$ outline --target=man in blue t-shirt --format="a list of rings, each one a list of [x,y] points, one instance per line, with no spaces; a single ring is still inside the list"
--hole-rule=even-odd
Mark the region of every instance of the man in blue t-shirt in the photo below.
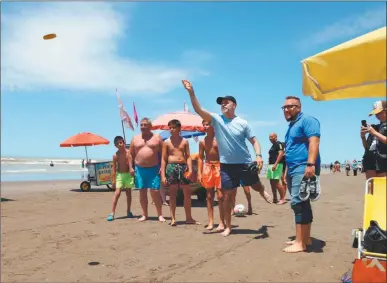
[[[285,119],[290,123],[285,137],[286,149],[286,154],[287,174],[286,178],[289,191],[291,195],[291,207],[295,213],[296,233],[296,240],[286,242],[290,246],[282,250],[285,252],[292,253],[306,251],[306,247],[311,245],[310,231],[313,218],[312,210],[310,200],[314,201],[318,199],[320,195],[320,186],[319,182],[320,168],[320,157],[319,153],[320,133],[320,124],[318,120],[301,112],[301,103],[299,97],[287,96],[283,108]]]
[[[224,212],[226,227],[222,234],[224,236],[228,236],[231,232],[231,212],[233,208],[233,195],[241,183],[245,186],[249,186],[260,194],[267,202],[272,203],[271,197],[266,191],[258,176],[263,166],[263,162],[261,152],[260,145],[247,122],[234,114],[237,103],[235,98],[231,96],[218,97],[216,101],[221,107],[222,115],[208,112],[201,107],[196,97],[192,86],[189,81],[183,80],[183,84],[189,94],[194,110],[206,121],[210,121],[215,130],[215,134],[218,144],[220,160],[221,190],[224,196]],[[253,146],[256,153],[256,162],[253,162],[246,143],[247,138]]]

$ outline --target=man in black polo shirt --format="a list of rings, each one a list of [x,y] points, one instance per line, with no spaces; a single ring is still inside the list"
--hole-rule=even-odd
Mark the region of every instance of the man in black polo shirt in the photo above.
[[[269,139],[272,144],[272,146],[269,151],[269,163],[266,176],[270,181],[271,186],[273,194],[273,202],[278,204],[282,204],[286,203],[285,197],[286,193],[285,187],[281,185],[280,180],[282,179],[284,164],[284,149],[283,144],[277,140],[277,134],[272,132],[269,136]],[[280,199],[278,202],[277,195],[276,189],[278,189],[280,197]]]

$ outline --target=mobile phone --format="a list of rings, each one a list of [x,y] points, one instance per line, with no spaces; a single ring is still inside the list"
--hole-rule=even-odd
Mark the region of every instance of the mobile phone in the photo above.
[[[362,120],[361,123],[363,127],[367,127],[367,123],[366,120]]]

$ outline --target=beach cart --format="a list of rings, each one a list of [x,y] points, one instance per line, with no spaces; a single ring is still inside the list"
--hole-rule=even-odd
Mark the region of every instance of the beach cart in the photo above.
[[[303,75],[303,94],[319,101],[339,99],[385,97],[386,93],[386,26],[327,50],[302,61]],[[386,177],[367,179],[365,187],[363,219],[362,228],[353,230],[352,234],[354,238],[353,247],[357,249],[357,256],[353,263],[352,270],[342,277],[342,282],[358,283],[363,282],[386,282],[386,194]]]
[[[112,168],[113,164],[112,161],[105,161],[103,162],[96,162],[88,163],[86,166],[88,173],[86,179],[80,184],[80,188],[82,192],[90,191],[92,185],[95,186],[105,186],[110,190],[112,190],[112,184],[111,186],[112,180],[111,181],[112,172]]]

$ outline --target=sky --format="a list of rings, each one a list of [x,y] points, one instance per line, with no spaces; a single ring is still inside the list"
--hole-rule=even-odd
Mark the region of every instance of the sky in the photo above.
[[[111,140],[110,145],[88,148],[89,156],[94,159],[110,159],[115,150],[112,141],[116,135],[123,135],[115,91],[117,87],[126,110],[132,115],[132,103],[135,102],[139,116],[154,119],[165,113],[183,110],[185,100],[193,112],[188,95],[181,83],[182,78],[191,80],[199,100],[204,108],[212,112],[220,113],[220,108],[215,101],[217,96],[232,95],[238,100],[237,114],[248,121],[261,144],[263,156],[266,161],[270,147],[269,134],[275,131],[282,142],[288,126],[281,109],[287,95],[301,96],[304,113],[315,116],[321,122],[321,156],[324,164],[335,160],[360,159],[363,153],[360,137],[360,123],[363,118],[374,124],[376,119],[367,116],[375,99],[355,99],[319,102],[302,95],[301,60],[346,41],[386,25],[386,5],[380,2],[140,2],[109,2],[50,2],[25,3],[1,2],[1,156],[33,157],[84,158],[84,148],[60,148],[59,144],[67,138],[80,132],[92,132]],[[41,36],[56,32],[57,38],[45,42]],[[125,129],[128,140],[140,130]],[[190,140],[191,152],[198,152],[198,144]]]

